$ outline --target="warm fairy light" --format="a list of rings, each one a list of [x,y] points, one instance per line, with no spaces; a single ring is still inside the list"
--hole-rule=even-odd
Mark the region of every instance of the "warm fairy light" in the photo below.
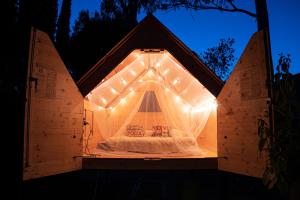
[[[142,66],[145,66],[145,64],[142,60],[141,62]]]
[[[157,67],[160,67],[161,63],[159,62],[157,63],[156,64],[155,66]]]
[[[198,105],[195,109],[194,108],[192,112],[202,112],[214,110],[217,108],[217,103],[215,99],[214,99],[212,100],[211,100],[202,104],[199,107]]]
[[[129,91],[132,91],[130,92],[134,91],[132,87],[131,88],[130,86]]]
[[[92,97],[90,92],[87,96],[87,98],[90,102],[91,101],[91,97]]]
[[[136,76],[136,72],[132,70],[130,70],[130,73],[134,76]]]
[[[123,79],[121,80],[122,84],[126,86],[127,84],[127,82]]]
[[[105,108],[101,106],[98,106],[98,110],[105,110]]]
[[[107,102],[107,100],[106,99],[102,97],[101,100],[105,105]]]
[[[126,102],[125,98],[121,98],[120,101],[121,104],[125,104]]]
[[[188,111],[192,108],[188,105],[184,105],[183,108],[184,113],[185,112],[190,112]]]
[[[112,113],[113,112],[115,111],[115,107],[109,107],[109,109]]]
[[[167,92],[170,92],[170,89],[169,88],[165,88],[166,93]]]
[[[113,88],[111,88],[111,92],[114,94],[118,94],[118,92]]]
[[[179,81],[180,80],[176,79],[171,83],[174,85],[176,85]]]
[[[161,74],[166,75],[169,71],[169,69],[167,69]]]
[[[179,96],[175,96],[175,100],[177,103],[180,102],[181,98]]]

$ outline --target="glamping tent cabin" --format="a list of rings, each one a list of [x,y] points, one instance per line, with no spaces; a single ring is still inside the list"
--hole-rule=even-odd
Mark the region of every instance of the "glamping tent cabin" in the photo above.
[[[224,85],[189,49],[153,16],[149,15],[125,37],[75,84],[47,35],[33,28],[31,37],[28,72],[28,80],[24,138],[24,165],[23,176],[24,180],[82,169],[218,169],[257,177],[261,177],[264,169],[265,155],[260,156],[257,151],[257,120],[267,109],[268,89],[266,83],[267,75],[264,46],[264,33],[259,31],[253,35],[229,78]]]

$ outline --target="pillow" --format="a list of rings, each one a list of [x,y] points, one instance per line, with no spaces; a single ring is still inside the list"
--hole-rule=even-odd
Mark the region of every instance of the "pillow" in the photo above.
[[[145,135],[144,131],[143,126],[137,125],[127,125],[126,136],[133,137],[144,137],[144,133]]]
[[[169,131],[167,126],[157,125],[158,126],[153,126],[153,132],[152,137],[169,137]]]

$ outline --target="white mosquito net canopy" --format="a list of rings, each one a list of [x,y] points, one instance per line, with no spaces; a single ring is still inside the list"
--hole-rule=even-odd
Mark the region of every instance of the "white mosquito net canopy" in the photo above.
[[[172,138],[189,138],[195,141],[204,127],[212,110],[216,108],[215,97],[196,79],[167,51],[149,52],[139,50],[135,50],[129,55],[96,87],[87,95],[87,99],[95,108],[94,119],[94,123],[98,128],[103,139],[108,141],[112,138],[138,138],[142,140],[141,138]]]

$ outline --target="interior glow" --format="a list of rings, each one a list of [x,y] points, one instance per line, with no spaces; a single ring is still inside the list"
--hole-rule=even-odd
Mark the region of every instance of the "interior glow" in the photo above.
[[[184,105],[183,107],[183,111],[186,113],[190,111],[191,107],[188,105]]]
[[[98,110],[105,110],[105,108],[101,106],[98,106]]]
[[[105,98],[101,97],[101,101],[105,104],[107,104],[107,102]]]
[[[137,75],[135,71],[131,70],[130,69],[130,73],[134,76],[136,76]]]
[[[175,96],[175,100],[176,102],[180,102],[181,100],[182,99],[178,96]]]
[[[127,82],[123,79],[121,80],[122,84],[126,86],[127,84]]]
[[[126,102],[125,98],[121,98],[120,102],[121,104],[125,104]]]
[[[215,97],[198,81],[194,81],[195,79],[168,51],[150,52],[136,50],[122,61],[122,65],[120,64],[106,77],[106,81],[100,83],[90,93],[88,97],[90,99],[88,103],[95,109],[94,123],[101,136],[101,142],[105,142],[115,138],[117,142],[115,146],[129,148],[133,147],[132,140],[141,140],[146,142],[135,145],[146,149],[148,145],[145,139],[150,139],[149,144],[154,141],[164,141],[169,140],[175,142],[170,145],[181,146],[179,151],[191,150],[190,146],[181,147],[184,144],[196,144],[192,148],[196,153],[199,149],[198,145],[202,147],[198,142],[200,134],[211,134],[205,132],[211,112],[217,107]],[[169,135],[153,138],[153,135],[134,137],[128,136],[128,127],[142,127],[144,135],[154,130],[152,128],[157,126],[166,127]],[[118,143],[119,141],[124,142],[125,137],[128,143]]]
[[[209,111],[214,110],[217,108],[217,104],[215,99],[208,101],[198,106],[195,106],[197,107],[193,109],[192,112],[196,113],[199,112],[205,112]]]
[[[171,83],[174,85],[175,85],[179,82],[178,79],[176,79]]]
[[[169,69],[167,69],[161,74],[166,75],[169,71]]]
[[[111,92],[114,94],[118,94],[118,92],[113,88],[111,88]]]

